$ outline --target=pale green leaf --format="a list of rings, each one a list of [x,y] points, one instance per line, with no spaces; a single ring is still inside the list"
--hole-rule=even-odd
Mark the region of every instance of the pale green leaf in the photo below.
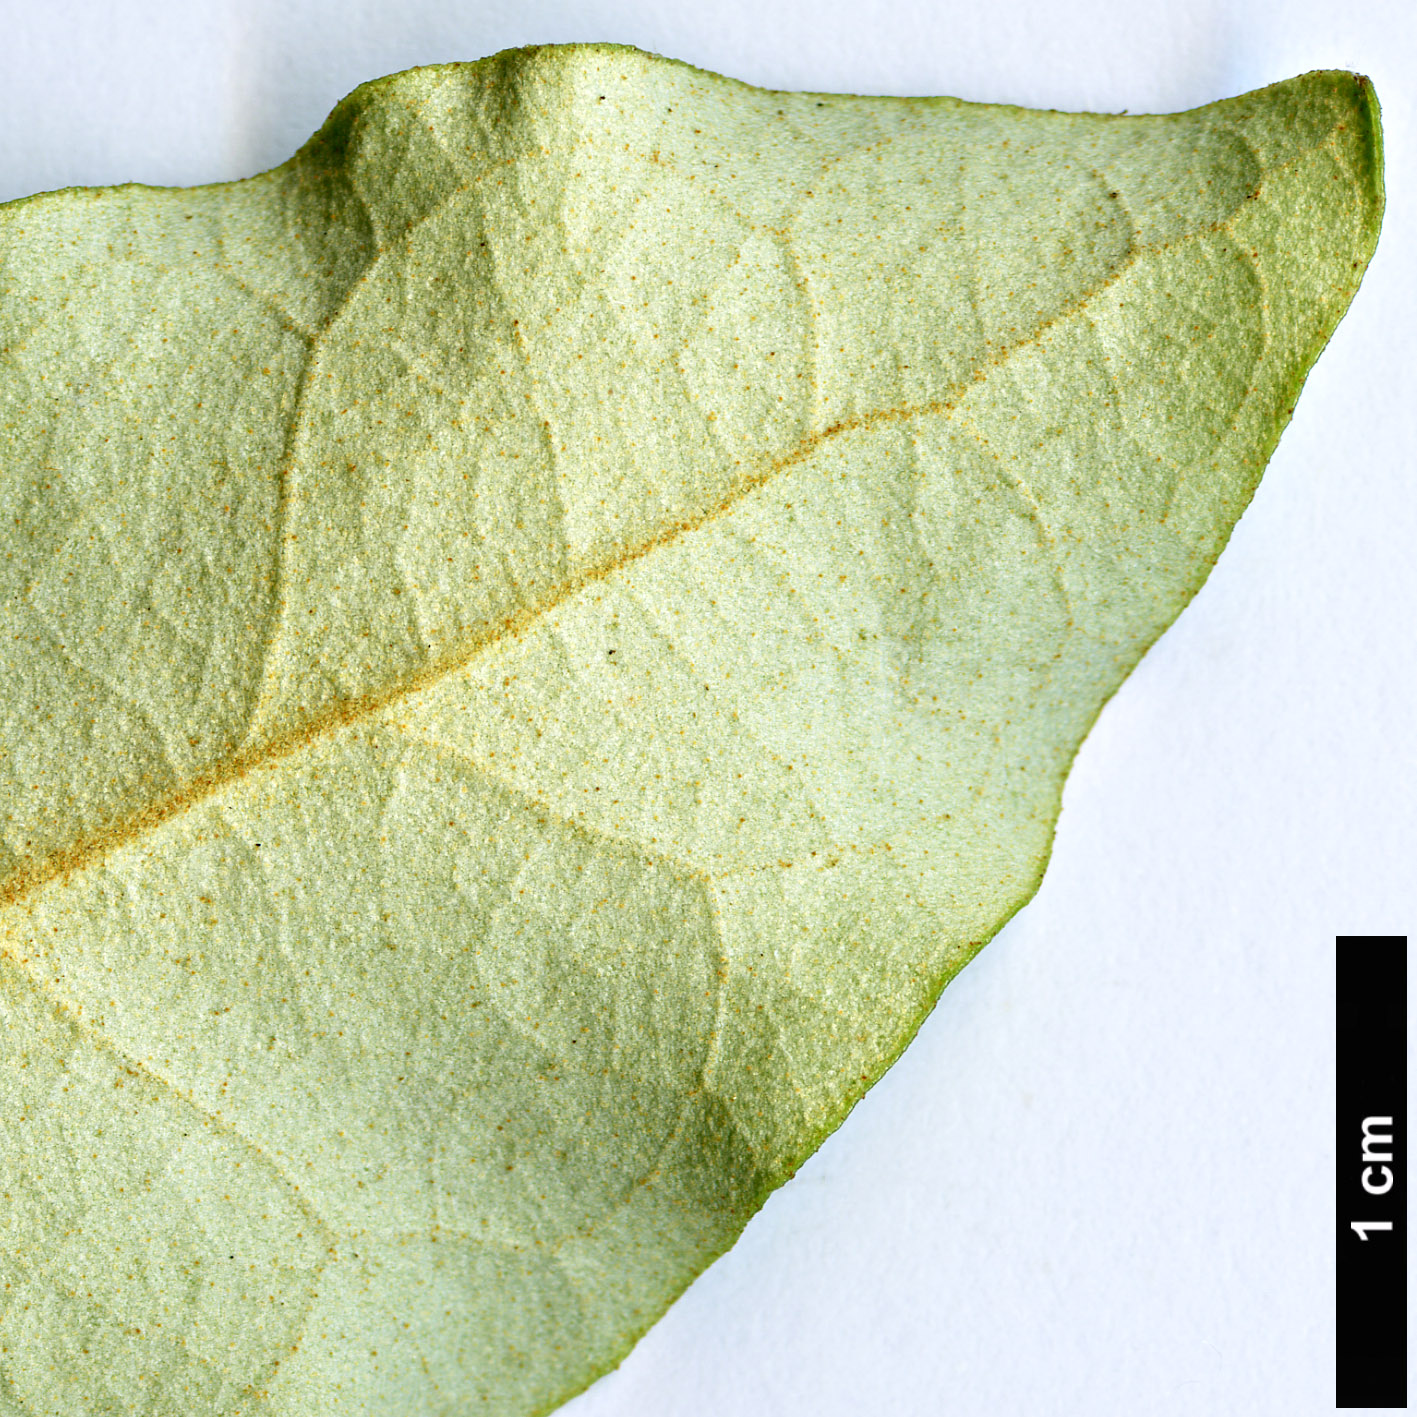
[[[947,981],[1033,892],[1044,868],[1068,763],[1104,701],[1200,585],[1250,496],[1308,369],[1355,290],[1377,234],[1382,187],[1376,103],[1364,79],[1324,72],[1171,118],[1063,115],[957,102],[767,93],[628,49],[536,49],[398,75],[359,89],[290,163],[243,183],[181,191],[133,187],[51,193],[0,210],[0,874],[0,1414],[544,1413],[613,1363],[831,1129],[902,1048]]]

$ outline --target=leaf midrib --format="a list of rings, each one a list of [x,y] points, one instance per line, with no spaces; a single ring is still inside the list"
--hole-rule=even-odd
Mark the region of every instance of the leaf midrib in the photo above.
[[[1191,241],[1229,230],[1233,216],[1165,241],[1131,245],[1125,257],[1095,286],[1075,297],[1026,335],[1006,346],[938,399],[870,411],[809,434],[763,469],[740,479],[712,506],[673,523],[641,543],[571,577],[552,594],[472,636],[455,651],[381,688],[339,702],[304,723],[238,752],[140,810],[16,871],[0,888],[0,911],[18,905],[52,882],[99,865],[117,851],[253,773],[274,768],[293,755],[430,688],[504,641],[524,635],[542,618],[590,586],[605,581],[625,567],[723,517],[747,497],[839,437],[913,419],[951,413],[967,389],[984,381],[1021,351],[1033,347],[1059,322],[1082,312],[1144,259]]]

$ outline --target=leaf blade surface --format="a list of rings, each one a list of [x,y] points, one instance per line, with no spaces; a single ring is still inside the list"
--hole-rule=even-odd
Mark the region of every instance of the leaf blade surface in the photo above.
[[[357,91],[289,165],[227,188],[64,193],[10,206],[4,226],[8,557],[4,941],[6,1107],[30,1129],[4,1151],[16,1222],[66,1243],[3,1247],[27,1303],[0,1316],[7,1380],[24,1402],[67,1410],[235,1411],[254,1397],[275,1411],[545,1411],[613,1362],[843,1115],[904,1044],[949,977],[1037,888],[1068,763],[1105,699],[1200,584],[1250,495],[1307,370],[1358,284],[1382,207],[1374,102],[1364,80],[1321,74],[1176,117],[1136,119],[758,91],[630,51],[589,45],[401,74]]]

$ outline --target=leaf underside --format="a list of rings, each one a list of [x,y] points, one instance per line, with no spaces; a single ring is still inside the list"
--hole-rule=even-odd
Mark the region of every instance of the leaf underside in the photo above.
[[[540,1414],[613,1365],[896,1057],[948,980],[1037,888],[1071,757],[1108,696],[1201,584],[1253,491],[1309,367],[1350,301],[1375,242],[1382,203],[1377,107],[1365,79],[1320,72],[1180,116],[1117,118],[923,100],[766,92],[618,46],[567,46],[407,72],[358,89],[288,164],[245,182],[204,188],[65,190],[0,209],[0,1368],[0,1413]]]

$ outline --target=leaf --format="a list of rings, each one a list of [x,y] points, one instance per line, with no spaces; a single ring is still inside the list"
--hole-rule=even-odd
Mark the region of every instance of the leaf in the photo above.
[[[544,1413],[613,1364],[889,1066],[951,976],[1036,890],[1069,762],[1104,701],[1201,584],[1258,480],[1308,369],[1349,302],[1375,243],[1382,202],[1377,104],[1365,79],[1323,72],[1170,118],[1071,116],[957,102],[770,93],[614,46],[565,46],[404,73],[358,89],[290,163],[249,181],[210,188],[66,190],[0,211],[4,690],[0,743],[0,1413]]]

